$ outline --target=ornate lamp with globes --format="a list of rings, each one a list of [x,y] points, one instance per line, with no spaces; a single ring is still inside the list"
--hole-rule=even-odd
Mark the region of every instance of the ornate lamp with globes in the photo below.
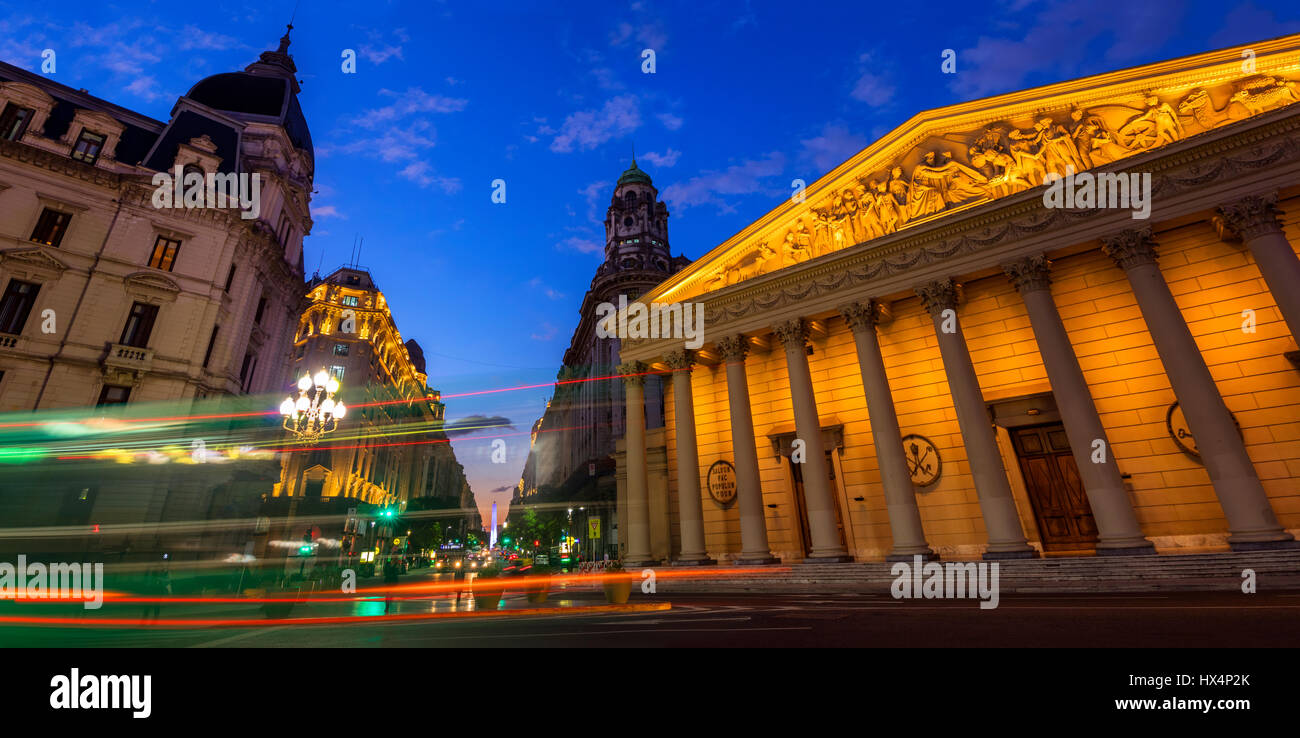
[[[296,400],[291,396],[286,398],[279,407],[283,418],[283,427],[304,443],[316,443],[323,434],[335,431],[338,422],[346,415],[346,406],[333,398],[339,389],[339,381],[322,369],[313,376],[305,374],[298,381],[299,394]]]

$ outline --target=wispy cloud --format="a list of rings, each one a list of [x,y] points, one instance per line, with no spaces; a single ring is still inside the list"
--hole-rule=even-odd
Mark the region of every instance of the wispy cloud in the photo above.
[[[736,213],[736,207],[723,196],[732,195],[747,195],[777,189],[764,183],[764,180],[781,174],[785,170],[786,158],[781,152],[771,152],[759,158],[747,160],[720,171],[706,171],[683,182],[671,184],[662,191],[662,198],[680,212],[688,208],[709,204],[715,205],[720,213]]]
[[[674,114],[665,112],[657,114],[656,117],[667,130],[672,131],[679,130],[683,124],[683,118]]]
[[[864,148],[868,142],[864,136],[852,133],[843,123],[829,123],[824,125],[819,135],[801,141],[800,159],[811,163],[817,170],[819,175],[838,165]]]
[[[555,338],[558,333],[558,329],[551,323],[544,321],[539,325],[539,330],[532,333],[530,337],[534,340],[539,341],[549,341]]]
[[[611,98],[599,109],[580,111],[568,115],[549,147],[556,153],[567,153],[576,150],[590,150],[612,139],[626,135],[636,130],[641,124],[638,100],[636,96],[628,94]]]
[[[555,300],[565,298],[564,294],[545,284],[540,277],[535,277],[528,282],[529,286],[539,289],[547,298]]]
[[[386,125],[416,113],[449,113],[463,111],[468,103],[467,99],[450,97],[429,93],[417,86],[407,88],[403,93],[383,88],[378,92],[382,96],[396,98],[392,104],[366,111],[351,121],[356,125],[370,129]]]
[[[641,157],[646,161],[657,167],[668,168],[673,167],[677,162],[682,152],[669,148],[662,154],[651,152],[645,152]]]

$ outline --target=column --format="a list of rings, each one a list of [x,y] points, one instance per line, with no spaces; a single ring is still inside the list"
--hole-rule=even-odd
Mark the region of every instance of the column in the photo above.
[[[716,345],[725,363],[737,493],[737,503],[741,525],[742,551],[737,561],[740,565],[780,563],[771,553],[767,537],[765,518],[748,386],[744,362],[748,351],[748,339],[741,334],[720,339]]]
[[[691,371],[695,358],[694,352],[684,349],[669,353],[664,360],[673,373],[667,376],[672,386],[675,420],[678,508],[681,550],[673,565],[708,565],[717,563],[707,556],[704,534],[699,465],[691,376]]]
[[[1218,209],[1224,223],[1241,238],[1252,253],[1267,285],[1294,338],[1300,343],[1300,261],[1282,230],[1276,208],[1277,192],[1266,195],[1253,195]]]
[[[648,492],[644,413],[644,373],[647,368],[643,362],[629,362],[618,366],[618,373],[622,375],[626,406],[625,442],[626,446],[627,494],[627,547],[624,564],[628,567],[654,566],[660,562],[653,560],[649,547]]]
[[[1006,265],[1002,268],[1016,286],[1024,302],[1071,448],[1099,532],[1098,555],[1154,554],[1154,545],[1143,536],[1088,386],[1050,292],[1050,261],[1040,253]]]
[[[876,331],[882,312],[881,304],[872,299],[866,303],[853,303],[840,309],[854,335],[875,450],[880,470],[893,544],[886,561],[911,561],[917,554],[927,561],[938,558],[926,541],[913,487],[903,448],[900,429]]]
[[[946,375],[989,539],[984,559],[1032,558],[1038,555],[1025,539],[996,442],[992,425],[956,313],[957,285],[950,279],[943,279],[915,288],[932,317]]]
[[[1126,274],[1174,392],[1183,411],[1228,522],[1230,546],[1235,550],[1281,547],[1294,539],[1279,525],[1239,434],[1195,341],[1156,263],[1155,243],[1147,229],[1127,230],[1103,239],[1104,251]]]
[[[796,428],[796,438],[804,443],[804,459],[802,463],[803,492],[809,527],[811,548],[807,560],[817,562],[852,561],[845,548],[840,535],[834,506],[838,504],[830,488],[820,421],[806,352],[808,325],[802,318],[796,318],[774,326],[773,331],[784,347]]]

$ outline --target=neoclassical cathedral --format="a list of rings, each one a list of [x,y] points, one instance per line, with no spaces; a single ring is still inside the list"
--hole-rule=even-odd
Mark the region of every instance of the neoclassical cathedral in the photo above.
[[[1117,555],[1291,547],[1300,524],[1300,354],[1300,35],[1231,48],[922,112],[642,296],[644,303],[697,302],[706,308],[706,345],[695,352],[670,339],[623,341],[620,374],[659,373],[671,383],[662,432],[629,425],[617,453],[620,544],[627,562],[743,563],[943,558]],[[640,376],[623,379],[628,407],[644,401]],[[1064,201],[1049,190],[1071,187]]]
[[[605,477],[612,483],[612,456],[616,440],[624,434],[625,405],[622,382],[612,378],[618,365],[619,339],[599,337],[596,330],[597,306],[603,303],[617,304],[621,295],[632,301],[686,266],[690,260],[670,253],[667,223],[669,213],[651,179],[634,161],[617,181],[605,219],[605,258],[595,274],[579,308],[579,321],[557,377],[556,390],[543,417],[534,425],[532,445],[520,485],[520,496],[526,497],[542,485],[560,486],[576,474]],[[662,426],[662,398],[653,381],[644,407],[651,427]]]

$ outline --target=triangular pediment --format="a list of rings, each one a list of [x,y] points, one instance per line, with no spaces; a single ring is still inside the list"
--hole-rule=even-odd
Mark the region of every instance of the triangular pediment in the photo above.
[[[807,187],[802,194],[783,203],[641,298],[641,302],[679,302],[831,253],[858,246],[1044,185],[1055,176],[1096,169],[1300,102],[1300,34],[983,99],[922,112]]]
[[[128,288],[132,287],[143,290],[161,292],[173,296],[181,291],[180,285],[168,278],[159,274],[141,271],[130,274],[123,279]]]
[[[16,270],[22,268],[33,269],[57,275],[61,273],[68,268],[64,263],[50,255],[43,248],[17,248],[0,252],[0,262],[8,269]]]

